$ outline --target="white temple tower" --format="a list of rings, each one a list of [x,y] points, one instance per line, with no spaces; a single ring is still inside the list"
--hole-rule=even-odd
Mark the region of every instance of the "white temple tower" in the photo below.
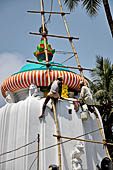
[[[50,165],[53,164],[59,166],[59,158],[58,151],[57,138],[52,135],[56,135],[56,129],[53,112],[51,110],[51,102],[48,103],[45,113],[45,117],[40,121],[39,116],[41,114],[42,106],[45,99],[44,96],[46,94],[45,90],[48,85],[46,66],[39,65],[33,64],[28,64],[23,66],[19,72],[14,74],[3,82],[1,88],[2,94],[6,99],[7,103],[4,107],[0,108],[0,170],[37,170],[37,164],[40,170],[47,170]],[[98,141],[103,142],[96,118],[94,114],[88,113],[88,117],[87,120],[82,120],[81,115],[82,112],[80,106],[77,111],[74,106],[79,107],[78,106],[73,98],[68,98],[67,100],[63,100],[59,99],[56,105],[56,111],[60,134],[62,136],[73,137],[94,141]],[[61,164],[62,170],[97,170],[96,165],[100,163],[103,158],[107,155],[103,144],[92,143],[75,140],[69,140],[61,138],[60,142],[61,156]],[[61,74],[64,80],[64,84],[67,85],[70,90],[74,90],[79,91],[80,76],[74,73],[67,69],[51,66],[50,71],[50,77],[51,81],[55,80]],[[97,110],[101,126],[103,127],[100,115]],[[37,152],[39,148],[39,163],[37,160]],[[37,139],[38,134],[40,134],[40,141],[38,144]],[[59,65],[58,63],[55,64]]]

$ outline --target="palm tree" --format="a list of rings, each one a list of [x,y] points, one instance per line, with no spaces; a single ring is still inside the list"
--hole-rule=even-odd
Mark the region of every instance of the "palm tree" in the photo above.
[[[111,63],[108,58],[106,59],[102,59],[104,58],[100,56],[96,56],[96,70],[92,72],[91,71],[91,75],[93,82],[94,97],[101,103],[102,102],[103,104],[103,102],[107,104],[111,102],[113,99],[113,69]],[[104,100],[103,98],[104,96]]]
[[[98,105],[98,108],[102,117],[104,128],[105,126],[105,134],[107,142],[113,142],[113,68],[111,64],[111,63],[108,58],[106,59],[102,59],[104,58],[100,56],[96,56],[96,71],[92,72],[91,73],[92,83],[90,80],[90,87],[92,90],[94,95],[93,96],[97,105]],[[109,150],[111,154],[112,159],[113,157],[113,149],[110,147],[108,147]],[[112,123],[112,127],[111,125]]]
[[[112,36],[113,38],[113,21],[110,9],[110,6],[108,0],[64,0],[64,4],[67,6],[70,11],[74,9],[74,7],[75,7],[81,2],[83,7],[85,7],[86,11],[91,17],[96,15],[100,6],[101,6],[101,4],[102,2],[105,10],[105,11],[108,23],[111,31]]]

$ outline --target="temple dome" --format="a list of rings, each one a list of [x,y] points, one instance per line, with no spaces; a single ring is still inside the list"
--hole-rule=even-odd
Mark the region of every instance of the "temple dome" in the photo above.
[[[6,92],[9,91],[13,93],[18,92],[18,90],[21,90],[28,89],[31,84],[33,84],[42,89],[43,87],[43,90],[49,85],[48,80],[48,76],[47,69],[46,65],[42,65],[41,63],[47,63],[44,61],[43,60],[40,64],[30,63],[23,66],[20,70],[20,71],[15,73],[9,77],[5,80],[3,82],[1,86],[1,90],[3,97],[7,98],[6,97]],[[54,66],[50,66],[49,69],[50,76],[50,80],[51,82],[55,80],[61,75],[63,78],[64,84],[70,88],[75,90],[79,90],[80,89],[80,85],[79,83],[81,79],[81,76],[71,71],[67,68],[60,67]],[[62,66],[62,64],[52,62],[48,62],[51,64],[58,65],[58,66]]]
[[[20,70],[19,72],[13,74],[13,75],[24,72],[35,70],[47,70],[47,69],[46,65],[31,63],[24,65]],[[60,67],[54,66],[50,66],[49,69],[52,70],[57,70],[62,71],[73,72],[71,71],[67,68]],[[64,66],[61,64],[53,62],[49,62],[50,64],[54,64],[60,66]],[[44,61],[40,63],[45,63],[43,64],[47,63]]]

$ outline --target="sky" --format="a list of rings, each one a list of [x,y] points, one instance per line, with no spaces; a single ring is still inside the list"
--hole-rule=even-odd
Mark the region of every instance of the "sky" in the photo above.
[[[36,61],[36,59],[33,55],[33,52],[36,51],[36,47],[40,42],[41,37],[39,36],[30,35],[29,32],[38,32],[41,25],[41,14],[30,14],[26,12],[29,10],[35,10],[40,11],[41,9],[40,4],[40,0],[0,0],[0,85],[8,77],[12,74],[19,71],[23,65],[27,64],[26,59]],[[79,37],[79,40],[73,40],[75,47],[76,51],[79,59],[80,65],[87,68],[94,68],[96,63],[96,55],[99,55],[109,59],[113,65],[113,40],[106,18],[103,6],[101,6],[97,16],[92,18],[89,17],[81,6],[79,6],[74,10],[72,11],[70,15],[66,15],[67,22],[71,35],[75,37]],[[67,36],[62,18],[60,15],[52,15],[50,22],[47,26],[50,35],[51,34]],[[67,39],[61,39],[49,37],[48,40],[49,44],[51,44],[52,48],[58,51],[72,51],[71,45]],[[66,59],[71,56],[71,54],[65,55],[56,53],[53,58],[53,61],[61,63]],[[51,4],[51,0],[44,0],[44,5],[45,11],[50,11]],[[60,11],[59,5],[57,0],[53,0],[53,11]],[[70,61],[67,62],[63,65],[77,66],[74,56]],[[1,108],[5,103],[0,91],[0,106]],[[63,1],[61,0],[63,6],[64,12],[69,12],[65,6],[63,5]],[[90,78],[89,72],[84,71],[84,75]],[[111,9],[113,12],[113,1],[109,0],[112,8]],[[77,73],[79,73],[79,70],[73,70]],[[48,19],[48,14],[46,14],[45,18]]]

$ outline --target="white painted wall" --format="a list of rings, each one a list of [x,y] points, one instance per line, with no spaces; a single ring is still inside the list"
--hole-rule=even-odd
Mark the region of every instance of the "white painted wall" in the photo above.
[[[57,141],[53,134],[56,134],[56,129],[54,121],[54,116],[49,107],[51,107],[51,103],[49,103],[46,109],[45,115],[44,119],[40,120],[38,118],[41,113],[42,106],[45,99],[38,100],[38,99],[33,97],[29,97],[25,100],[21,101],[17,103],[9,104],[5,105],[4,107],[0,109],[0,154],[19,147],[33,141],[37,138],[37,134],[40,134],[40,149],[48,147],[57,143]],[[72,102],[61,100],[60,99],[56,107],[57,109],[57,116],[59,124],[60,130],[60,134],[63,136],[76,137],[85,133],[98,129],[97,121],[94,115],[88,116],[88,120],[82,121],[80,117],[80,111],[76,113]],[[80,157],[82,165],[82,170],[96,170],[96,163],[100,163],[101,159],[105,157],[106,155],[103,145],[87,143],[83,143],[84,147],[84,153]],[[15,161],[9,161],[6,163],[0,165],[0,170],[29,170],[29,168],[36,157],[37,153],[18,159],[13,160]],[[61,145],[62,170],[72,170],[72,154],[77,143],[77,141],[71,141]],[[58,165],[58,153],[57,146],[48,149],[40,152],[40,170],[47,170],[50,164],[54,164]],[[0,156],[0,162],[14,158],[32,152],[37,151],[37,142],[33,143],[33,144],[6,155]],[[90,140],[102,141],[101,136],[99,130],[98,132],[82,137],[82,138]],[[36,170],[37,168],[37,162],[36,160],[31,169]],[[68,109],[72,109],[72,114],[68,114]],[[61,142],[66,141],[63,139],[61,139]]]

